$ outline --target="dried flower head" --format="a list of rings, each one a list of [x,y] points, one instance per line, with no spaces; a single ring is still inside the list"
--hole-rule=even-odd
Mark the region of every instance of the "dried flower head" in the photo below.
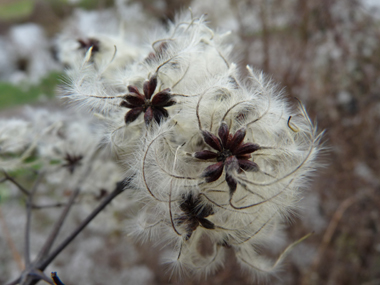
[[[270,235],[275,235],[283,219],[295,208],[306,179],[315,168],[320,138],[301,103],[294,110],[273,83],[247,66],[248,78],[242,78],[235,64],[229,61],[230,46],[223,44],[225,36],[214,32],[206,26],[203,18],[181,18],[169,27],[168,31],[152,41],[152,50],[141,49],[139,56],[122,70],[113,74],[112,80],[103,74],[107,69],[94,68],[94,63],[89,60],[94,49],[89,49],[82,64],[73,71],[70,86],[64,96],[84,109],[96,112],[106,121],[107,129],[105,136],[121,159],[133,189],[128,193],[142,205],[135,218],[128,221],[128,234],[144,242],[148,240],[163,244],[172,250],[168,261],[174,271],[207,275],[223,265],[226,248],[234,251],[238,261],[243,267],[257,273],[271,273],[277,269],[277,262],[273,266],[256,251],[258,247],[267,243]],[[199,249],[206,244],[210,244],[207,250]]]
[[[218,137],[207,131],[202,131],[203,138],[206,144],[217,151],[217,153],[207,150],[194,153],[194,157],[204,160],[216,159],[217,163],[207,167],[201,175],[206,178],[206,182],[213,182],[219,179],[224,169],[226,174],[225,179],[229,187],[230,195],[235,192],[237,185],[237,181],[234,177],[230,175],[231,171],[236,171],[240,173],[243,171],[258,171],[258,165],[254,162],[249,160],[251,157],[251,153],[260,149],[259,145],[248,142],[243,144],[246,133],[246,129],[242,128],[236,131],[234,135],[230,134],[228,126],[225,122],[222,122],[218,132]]]
[[[158,123],[160,123],[162,119],[168,117],[168,113],[165,107],[169,107],[175,104],[177,102],[171,98],[173,97],[170,93],[170,88],[167,88],[153,95],[154,91],[156,90],[157,84],[157,76],[153,75],[150,79],[144,82],[143,89],[144,95],[140,94],[139,90],[134,86],[128,86],[129,94],[125,96],[124,101],[121,102],[120,106],[130,108],[125,117],[125,121],[127,124],[136,120],[139,115],[144,111],[144,120],[146,125],[149,125],[153,119]]]
[[[70,173],[73,174],[76,167],[80,165],[82,163],[80,162],[83,158],[83,155],[78,155],[67,153],[66,154],[64,158],[66,162],[62,166],[67,168]]]
[[[306,178],[316,166],[315,159],[320,138],[301,104],[298,111],[292,111],[273,85],[260,74],[255,73],[249,68],[251,84],[245,86],[233,67],[215,81],[204,87],[204,91],[190,99],[187,104],[187,109],[180,112],[167,122],[155,125],[140,142],[140,148],[135,153],[135,164],[131,164],[131,169],[135,170],[134,188],[140,189],[136,195],[145,201],[145,208],[140,213],[135,221],[131,221],[130,227],[139,227],[139,231],[132,230],[130,234],[143,239],[159,240],[165,244],[172,245],[177,249],[170,262],[174,266],[173,270],[208,274],[223,264],[224,251],[228,248],[233,249],[240,264],[256,273],[271,273],[278,269],[277,263],[274,267],[256,252],[257,247],[266,243],[270,235],[275,234],[279,224],[295,207]],[[205,257],[198,247],[204,243],[205,236],[210,241],[212,254]],[[235,79],[231,83],[231,76]]]
[[[184,195],[182,200],[180,200],[179,204],[179,208],[181,209],[183,214],[175,219],[175,223],[179,226],[184,225],[186,233],[185,240],[189,239],[194,231],[200,226],[201,226],[207,229],[214,229],[215,225],[206,218],[214,213],[213,208],[209,205],[202,206],[202,202],[199,196],[194,197],[194,194],[190,192],[186,195]]]

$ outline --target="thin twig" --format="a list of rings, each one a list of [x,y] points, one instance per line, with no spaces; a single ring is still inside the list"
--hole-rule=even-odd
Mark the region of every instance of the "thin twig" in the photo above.
[[[58,203],[43,205],[38,205],[34,204],[32,205],[32,209],[40,210],[43,209],[56,208],[63,207],[67,206],[67,203],[63,203],[59,202]],[[75,203],[74,203],[72,204],[77,204]]]
[[[9,247],[11,251],[13,257],[20,270],[20,271],[24,270],[25,266],[21,256],[19,252],[18,252],[14,243],[11,237],[10,233],[6,224],[6,222],[2,213],[1,208],[0,209],[0,221],[1,227],[4,233]]]
[[[64,285],[64,284],[59,278],[56,272],[52,272],[51,275],[52,280],[53,280],[55,285]]]
[[[37,265],[39,269],[43,271],[60,253],[63,250],[67,247],[84,228],[103,210],[114,198],[124,191],[125,184],[121,182],[122,183],[118,183],[114,191],[109,194],[99,205],[98,207],[94,209],[92,213],[79,225],[77,229],[76,229],[63,241],[61,243],[47,258]]]
[[[54,227],[45,243],[40,252],[37,258],[37,262],[43,258],[49,253],[52,246],[57,237],[62,226],[74,202],[80,191],[78,187],[75,191],[73,191],[69,199],[58,220],[55,224]]]
[[[5,175],[6,180],[7,180],[11,182],[16,186],[19,187],[17,188],[26,195],[29,196],[30,194],[30,192],[16,181],[10,176],[9,176],[7,172],[3,170],[3,174]]]
[[[36,277],[40,279],[38,280],[43,280],[48,283],[52,285],[54,285],[53,281],[45,275],[42,271],[38,270],[33,270],[33,271],[28,274],[28,275],[32,277]]]
[[[38,283],[42,279],[46,281],[46,276],[42,273],[50,263],[65,249],[86,226],[118,195],[123,192],[129,181],[128,180],[121,182],[117,183],[116,187],[113,192],[109,194],[77,228],[64,240],[60,243],[54,251],[47,256],[47,254],[39,254],[39,258],[42,260],[37,259],[23,272],[19,278],[12,282],[7,285],[15,285],[21,282],[24,285],[33,285]],[[70,200],[67,205],[67,208],[64,209],[64,213],[72,204],[75,199],[76,195],[75,191],[70,198]],[[57,231],[53,230],[54,236],[59,232]],[[48,252],[44,247],[41,251]],[[43,274],[43,276],[38,276],[39,272]],[[49,237],[49,241],[54,239]],[[45,244],[50,244],[50,241]],[[45,247],[52,247],[50,245]],[[62,214],[61,217],[65,215]]]
[[[309,271],[305,276],[304,281],[303,279],[303,284],[309,284],[311,281],[311,279],[318,268],[320,263],[327,248],[331,241],[338,224],[342,218],[346,210],[358,200],[358,196],[353,196],[344,200],[339,206],[335,212],[326,230],[321,243],[318,249],[317,255],[315,257]]]
[[[330,243],[333,235],[336,229],[338,224],[342,218],[346,210],[357,201],[357,197],[353,196],[355,197],[350,197],[344,200],[340,205],[334,214],[330,223],[323,237],[322,242],[319,248],[318,253],[318,254],[314,260],[313,265],[313,267],[317,268],[320,263],[320,261],[327,247]]]
[[[32,213],[32,205],[33,197],[43,176],[43,173],[40,173],[35,182],[33,186],[31,191],[29,193],[27,203],[27,210],[26,217],[25,234],[24,239],[25,245],[24,252],[25,266],[27,267],[31,264],[30,257],[30,229]]]

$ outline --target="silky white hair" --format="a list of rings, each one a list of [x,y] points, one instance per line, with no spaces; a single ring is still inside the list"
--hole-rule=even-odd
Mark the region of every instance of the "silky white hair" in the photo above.
[[[296,207],[311,175],[318,166],[316,160],[320,147],[321,138],[302,104],[298,102],[291,104],[274,83],[261,73],[248,66],[245,77],[241,75],[236,64],[230,61],[231,45],[227,44],[227,34],[217,33],[207,27],[204,16],[198,17],[180,16],[166,31],[157,33],[151,41],[151,49],[141,48],[133,60],[123,68],[110,72],[107,65],[93,64],[91,47],[83,60],[76,65],[69,75],[68,85],[63,96],[73,103],[80,109],[96,113],[105,123],[104,138],[112,147],[130,179],[130,196],[141,205],[135,216],[127,221],[127,234],[142,242],[151,241],[165,246],[169,251],[164,262],[172,265],[172,273],[207,276],[223,266],[226,248],[231,248],[242,267],[256,273],[258,277],[277,272],[284,255],[275,262],[261,256],[258,249],[267,244],[270,236],[278,236],[282,223]],[[216,159],[196,159],[196,153],[206,151],[220,155],[205,138],[205,132],[221,142],[220,133],[221,125],[229,127],[230,140],[235,133],[244,131],[244,143],[255,144],[259,148],[243,158],[257,164],[255,171],[229,168],[223,164],[222,173],[210,182],[206,178],[205,170],[216,163]],[[121,106],[128,96],[137,96],[127,89],[131,86],[142,94],[144,83],[157,76],[157,86],[151,98],[166,88],[170,88],[168,92],[175,103],[165,108],[168,116],[159,121],[144,122],[142,113],[131,122],[123,119],[128,109]],[[211,253],[205,254],[199,247],[206,242],[210,245]],[[236,183],[236,189],[230,189],[227,178]],[[144,104],[150,104],[149,99],[145,99]]]

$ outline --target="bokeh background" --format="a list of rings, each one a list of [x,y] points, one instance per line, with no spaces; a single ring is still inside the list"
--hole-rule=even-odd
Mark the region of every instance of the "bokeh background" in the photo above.
[[[301,100],[320,130],[325,130],[324,141],[325,151],[319,160],[324,166],[316,175],[287,228],[284,246],[314,230],[313,235],[292,251],[278,275],[268,280],[267,284],[354,284],[371,285],[380,284],[380,5],[380,1],[328,0],[181,0],[100,1],[82,0],[0,0],[0,118],[22,116],[26,105],[56,109],[62,108],[57,97],[57,88],[63,78],[65,63],[57,55],[57,38],[60,33],[85,30],[82,26],[95,28],[111,17],[123,21],[130,30],[142,29],[135,17],[145,20],[147,28],[165,24],[179,12],[191,8],[194,14],[208,14],[209,26],[222,31],[231,31],[231,41],[235,45],[231,56],[243,67],[248,64],[263,71],[274,79],[290,98],[296,97]],[[240,270],[232,257],[228,258],[224,268],[206,280],[195,281],[188,278],[170,280],[159,263],[160,251],[147,245],[136,245],[128,241],[123,230],[110,233],[95,227],[85,231],[47,270],[57,271],[66,285],[85,284],[241,284],[252,284],[250,277]],[[18,252],[22,252],[22,245],[17,239],[25,220],[23,202],[7,204],[11,201],[3,198],[0,202],[0,284],[16,277],[22,266]],[[48,224],[34,226],[34,240],[42,239]],[[134,18],[121,14],[121,6],[127,11],[133,11]],[[0,194],[8,193],[7,185],[1,185]]]

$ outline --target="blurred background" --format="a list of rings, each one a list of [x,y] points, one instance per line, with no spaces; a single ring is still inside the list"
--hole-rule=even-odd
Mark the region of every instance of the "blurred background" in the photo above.
[[[158,0],[102,1],[80,0],[0,0],[0,118],[8,118],[22,114],[26,104],[61,109],[56,87],[61,83],[67,63],[59,53],[60,35],[79,37],[116,19],[125,22],[127,32],[151,28],[158,24],[164,25],[180,11],[186,12],[189,6],[195,15],[206,14],[210,26],[220,31],[231,31],[231,42],[235,44],[231,56],[243,68],[248,64],[263,71],[274,80],[289,98],[298,97],[305,105],[311,118],[317,122],[319,130],[325,130],[324,143],[326,150],[319,160],[325,165],[317,172],[287,229],[287,245],[314,230],[314,235],[299,245],[291,252],[278,276],[268,280],[268,284],[354,284],[371,285],[380,284],[380,10],[380,1],[371,0],[286,0]],[[169,280],[159,262],[159,250],[152,251],[150,246],[132,245],[125,237],[123,231],[110,234],[92,228],[82,234],[49,269],[57,271],[65,284],[177,284],[177,280]],[[23,248],[12,248],[10,242],[23,222],[23,204],[19,203],[20,210],[7,208],[3,199],[0,203],[2,209],[0,233],[0,284],[18,276],[17,253]],[[242,272],[233,258],[229,258],[224,269],[197,284],[251,284],[249,276]],[[180,284],[195,284],[193,280],[185,278]],[[35,235],[44,235],[37,227]],[[145,41],[132,36],[131,41]],[[2,185],[0,194],[8,191]]]

